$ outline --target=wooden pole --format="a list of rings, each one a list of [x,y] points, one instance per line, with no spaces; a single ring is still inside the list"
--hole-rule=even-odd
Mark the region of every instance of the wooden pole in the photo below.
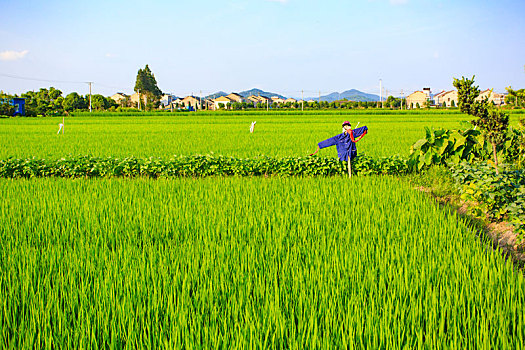
[[[352,175],[351,168],[351,159],[349,155],[348,157],[348,174],[350,179]]]

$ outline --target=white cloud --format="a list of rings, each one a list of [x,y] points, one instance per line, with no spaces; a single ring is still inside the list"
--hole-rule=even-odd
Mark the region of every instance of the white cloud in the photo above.
[[[113,58],[117,57],[117,55],[112,53],[107,53],[106,52],[105,57],[109,58]]]
[[[16,60],[21,59],[25,56],[26,56],[29,51],[27,50],[19,51],[21,52],[7,50],[7,51],[0,52],[0,60],[7,61],[12,61]]]
[[[267,1],[274,2],[278,2],[283,4],[288,2],[288,0],[265,0]]]
[[[390,4],[393,5],[403,5],[408,3],[408,0],[389,0]]]

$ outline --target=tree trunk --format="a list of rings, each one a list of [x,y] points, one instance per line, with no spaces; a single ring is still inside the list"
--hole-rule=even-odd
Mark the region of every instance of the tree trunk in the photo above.
[[[352,175],[351,168],[351,159],[349,155],[348,160],[348,173],[350,179]]]
[[[499,176],[498,161],[496,149],[496,144],[493,142],[492,141],[493,154],[495,166],[497,176],[498,174]]]

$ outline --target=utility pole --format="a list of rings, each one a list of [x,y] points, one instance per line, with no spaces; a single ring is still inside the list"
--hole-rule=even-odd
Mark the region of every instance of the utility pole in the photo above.
[[[304,90],[300,91],[302,92],[301,103],[301,110],[303,113],[304,109]]]
[[[382,79],[379,79],[380,96],[380,102],[382,106]]]
[[[320,107],[320,103],[321,93],[319,90],[319,96],[318,101]]]
[[[200,108],[198,109],[202,110],[202,90],[200,90]]]
[[[403,108],[403,102],[404,96],[403,89],[401,89],[401,111]]]
[[[88,82],[89,86],[89,110],[91,114],[92,111],[92,82]]]
[[[141,102],[140,89],[138,89],[138,109],[141,110]]]
[[[386,89],[386,94],[385,95],[387,101],[389,96],[388,93],[388,89]]]
[[[267,113],[269,110],[269,101],[270,100],[266,99],[267,109]]]

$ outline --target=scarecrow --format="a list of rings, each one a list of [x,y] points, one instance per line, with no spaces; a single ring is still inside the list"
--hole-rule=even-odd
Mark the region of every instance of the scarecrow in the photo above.
[[[357,154],[356,142],[360,140],[367,134],[368,128],[365,126],[352,130],[351,125],[349,121],[344,121],[342,125],[343,129],[342,133],[323,141],[319,142],[317,150],[310,155],[315,155],[320,149],[336,145],[339,160],[344,161],[348,161],[348,173],[351,178],[351,159],[355,158]]]

